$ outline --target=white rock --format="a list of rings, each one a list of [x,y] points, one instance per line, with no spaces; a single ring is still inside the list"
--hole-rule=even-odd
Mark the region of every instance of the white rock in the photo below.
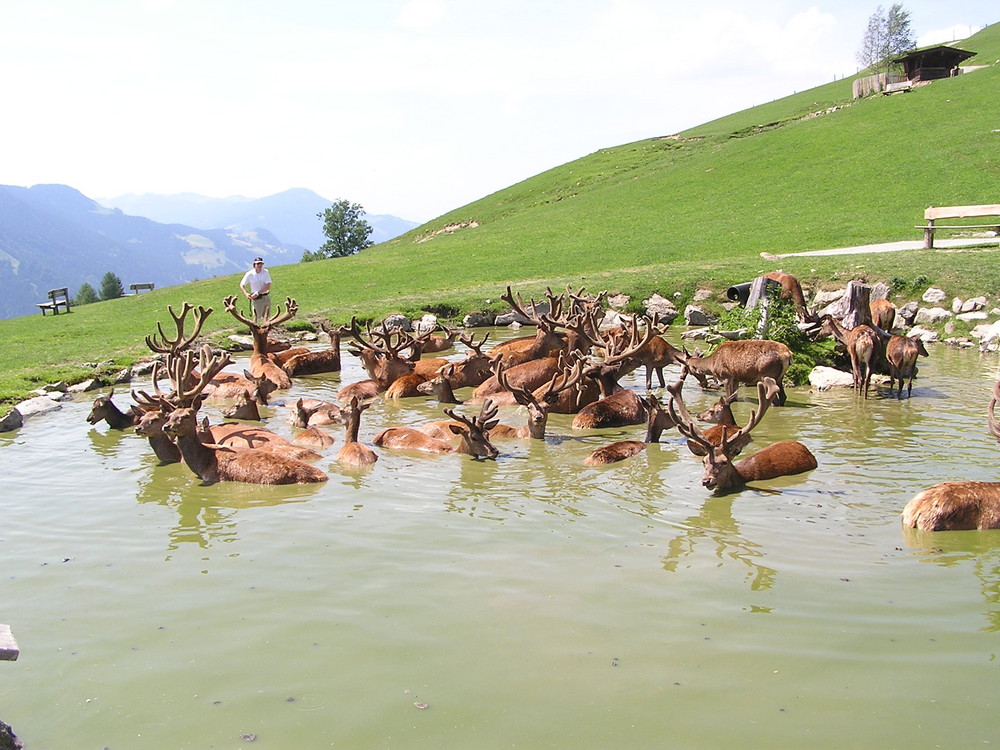
[[[919,308],[913,322],[918,324],[925,323],[936,324],[952,316],[952,312],[940,307],[935,307],[931,308]]]
[[[922,301],[932,304],[942,302],[946,297],[946,293],[939,288],[931,287],[926,290],[922,297]]]
[[[61,404],[57,401],[47,395],[32,398],[17,404],[16,408],[25,420],[33,416],[46,413],[57,410],[61,408]]]
[[[810,385],[818,390],[823,391],[832,388],[846,387],[848,388],[853,387],[853,375],[849,373],[833,368],[821,366],[817,366],[809,373],[809,381]]]

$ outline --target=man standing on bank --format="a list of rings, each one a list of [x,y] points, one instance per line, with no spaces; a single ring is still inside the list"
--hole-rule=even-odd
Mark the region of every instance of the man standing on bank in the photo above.
[[[264,260],[260,257],[256,257],[253,262],[253,268],[244,275],[240,283],[240,287],[244,294],[251,302],[255,321],[265,320],[269,316],[270,308],[270,300],[269,293],[271,285],[271,278],[268,270],[264,268]]]

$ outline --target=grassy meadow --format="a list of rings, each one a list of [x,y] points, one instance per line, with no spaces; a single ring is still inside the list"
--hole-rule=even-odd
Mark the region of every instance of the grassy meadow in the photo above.
[[[679,291],[682,304],[701,286],[718,290],[779,268],[798,276],[806,288],[833,288],[855,278],[888,282],[902,299],[913,299],[929,284],[961,297],[984,294],[1000,302],[1000,276],[995,248],[790,258],[766,262],[760,253],[779,254],[918,238],[926,206],[1000,202],[1000,119],[994,93],[1000,88],[1000,23],[956,45],[979,53],[967,63],[989,67],[899,94],[852,101],[850,79],[837,81],[722,118],[678,134],[662,133],[638,142],[606,148],[540,174],[453,211],[405,235],[349,258],[273,267],[275,303],[290,295],[298,301],[300,318],[347,322],[353,314],[369,320],[397,311],[415,315],[427,310],[452,320],[474,311],[504,309],[498,298],[508,283],[527,297],[567,286],[624,293],[640,300],[655,291],[667,296]],[[204,332],[236,330],[239,325],[223,309],[222,298],[237,291],[238,275],[207,280],[72,309],[71,315],[25,317],[0,321],[0,403],[14,402],[40,384],[111,373],[149,354],[143,340],[159,323],[172,330],[167,304],[178,309],[184,301],[215,308]]]

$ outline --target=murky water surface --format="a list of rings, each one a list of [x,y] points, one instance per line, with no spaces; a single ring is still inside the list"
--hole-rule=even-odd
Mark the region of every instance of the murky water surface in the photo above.
[[[17,662],[0,663],[0,714],[31,748],[478,748],[949,748],[986,746],[1000,739],[996,686],[1000,677],[1000,532],[905,533],[898,512],[916,491],[946,478],[997,480],[998,447],[985,428],[985,410],[997,368],[997,358],[933,346],[909,401],[793,389],[786,407],[770,410],[747,453],[776,439],[800,438],[818,455],[818,470],[761,484],[779,494],[750,490],[717,499],[701,488],[701,465],[675,433],[627,463],[588,469],[581,462],[592,448],[623,437],[642,439],[643,427],[586,433],[571,430],[571,417],[553,416],[546,442],[504,441],[497,462],[384,451],[370,472],[346,471],[333,461],[343,433],[321,462],[331,481],[309,487],[204,486],[182,465],[159,466],[143,438],[84,422],[92,397],[82,398],[1,438],[0,621],[11,624],[23,653]],[[439,406],[419,400],[379,401],[363,416],[362,442],[387,425],[442,418]],[[301,379],[285,397],[333,397],[340,385],[364,377],[349,356],[343,374]],[[284,412],[274,408],[267,426],[291,437]],[[703,409],[715,396],[686,389],[690,403]],[[736,416],[746,418],[754,392],[745,388]],[[523,413],[510,406],[503,421],[523,421]],[[639,373],[624,384],[641,389]]]

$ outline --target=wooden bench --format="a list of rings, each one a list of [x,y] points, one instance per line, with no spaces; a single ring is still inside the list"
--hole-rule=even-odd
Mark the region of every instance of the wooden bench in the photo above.
[[[68,288],[57,289],[49,290],[48,295],[49,300],[45,302],[36,303],[36,306],[40,308],[43,316],[50,310],[55,314],[59,314],[59,308],[63,307],[67,313],[70,311],[70,304],[68,296]]]
[[[154,283],[134,283],[130,285],[131,292],[129,296],[133,296],[139,294],[141,290],[149,291],[154,289]]]
[[[886,85],[882,92],[883,96],[888,96],[894,93],[901,92],[908,92],[912,90],[912,82],[908,80],[894,83],[890,83]]]
[[[985,205],[954,206],[946,207],[930,207],[925,210],[924,214],[927,224],[915,227],[924,230],[924,249],[933,249],[934,232],[938,230],[959,231],[965,231],[975,229],[988,229],[1000,234],[1000,204],[989,204]],[[983,217],[995,217],[999,220],[991,224],[962,224],[940,225],[934,224],[937,220],[950,219],[985,218]]]

